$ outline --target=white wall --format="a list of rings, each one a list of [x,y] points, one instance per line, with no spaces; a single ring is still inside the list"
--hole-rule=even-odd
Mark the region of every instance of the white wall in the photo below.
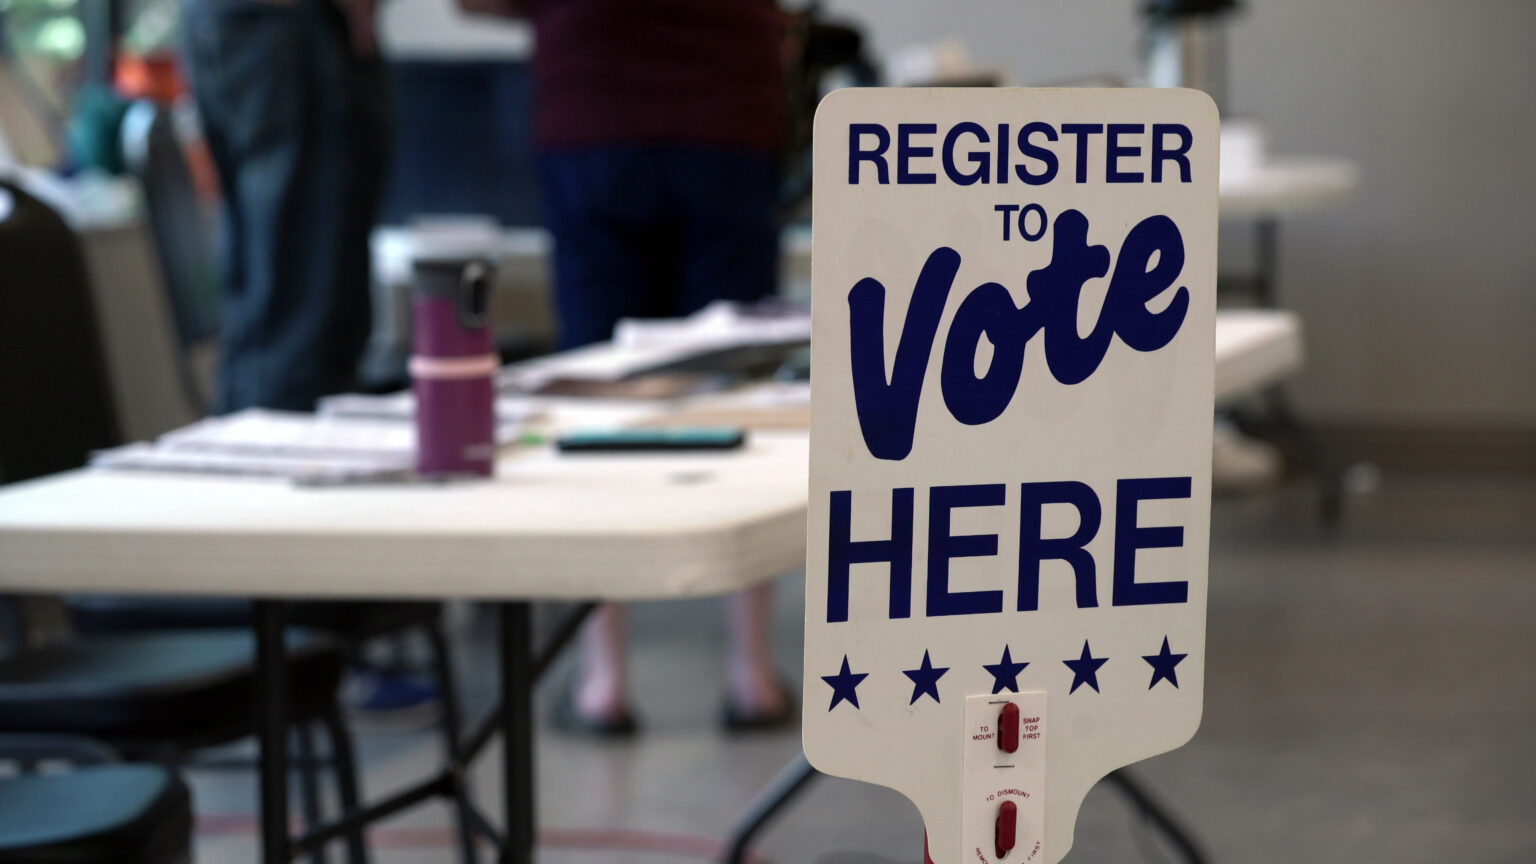
[[[1294,217],[1283,225],[1281,297],[1305,316],[1311,363],[1292,392],[1311,417],[1348,422],[1536,427],[1536,31],[1536,3],[1520,0],[1251,0],[1231,30],[1231,111],[1255,116],[1269,128],[1273,152],[1339,155],[1359,161],[1363,183],[1354,201],[1332,210]],[[978,64],[1008,67],[1016,83],[1041,83],[1108,72],[1132,77],[1138,70],[1139,2],[1063,0],[831,0],[828,9],[865,23],[877,52],[955,34],[967,41]]]
[[[1328,2],[1265,3],[1234,36],[1234,85],[1246,104],[1266,119],[1280,148],[1337,152],[1360,161],[1364,183],[1354,205],[1295,223],[1287,237],[1285,290],[1312,329],[1314,369],[1298,392],[1321,411],[1373,419],[1536,426],[1536,190],[1532,140],[1536,125],[1536,4],[1515,0]]]

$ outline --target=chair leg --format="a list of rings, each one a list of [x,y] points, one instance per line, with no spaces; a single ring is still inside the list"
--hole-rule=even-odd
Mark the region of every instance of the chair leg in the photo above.
[[[300,774],[300,791],[301,805],[307,830],[315,830],[322,818],[317,770],[318,766],[312,726],[300,723],[294,727],[295,750]],[[326,864],[327,860],[324,848],[317,848],[310,856],[311,864]]]
[[[448,640],[440,617],[425,627],[430,644],[431,660],[440,698],[441,710],[440,719],[446,756],[450,769],[457,773],[458,783],[455,793],[462,862],[466,864],[478,864],[474,818],[469,801],[468,766],[463,761],[461,743],[461,711]]]
[[[333,765],[343,817],[353,816],[360,808],[360,797],[356,767],[350,734],[343,721],[339,705],[333,705],[321,718],[327,730],[333,758]],[[367,864],[368,857],[363,826],[358,825],[346,835],[349,864]]]

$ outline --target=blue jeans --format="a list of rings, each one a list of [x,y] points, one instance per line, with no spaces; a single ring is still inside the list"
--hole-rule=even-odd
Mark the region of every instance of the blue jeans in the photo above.
[[[776,218],[776,167],[772,156],[756,152],[704,146],[625,145],[547,151],[538,155],[545,221],[555,239],[555,295],[562,349],[610,339],[615,322],[624,317],[675,317],[689,314],[717,299],[753,302],[777,291],[778,229]]]
[[[330,0],[183,0],[183,38],[193,89],[223,193],[225,314],[217,410],[224,412],[255,406],[297,410],[310,410],[318,397],[355,387],[356,367],[370,331],[369,234],[382,192],[388,131],[383,72],[377,59],[353,56],[342,17]]]

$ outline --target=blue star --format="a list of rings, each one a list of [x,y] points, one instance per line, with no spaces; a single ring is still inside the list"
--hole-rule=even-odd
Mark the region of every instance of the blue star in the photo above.
[[[1149,686],[1149,690],[1162,680],[1166,680],[1178,689],[1178,684],[1175,667],[1189,655],[1183,653],[1177,654],[1171,653],[1168,639],[1165,635],[1159,654],[1153,655],[1143,655],[1143,659],[1153,667],[1153,674]]]
[[[930,695],[936,703],[940,701],[937,686],[938,679],[948,671],[949,667],[933,667],[928,653],[926,649],[920,668],[912,670],[905,670],[904,674],[914,682],[914,691],[909,705],[914,704],[923,695]]]
[[[1100,693],[1096,675],[1099,668],[1106,663],[1108,658],[1093,658],[1088,643],[1086,639],[1079,659],[1062,661],[1073,671],[1074,677],[1069,694],[1074,692],[1085,683],[1096,691]]]
[[[1000,664],[984,664],[984,669],[995,678],[991,694],[1001,693],[1004,689],[1018,693],[1017,675],[1030,664],[1026,662],[1013,663],[1009,648],[1006,644]]]
[[[850,703],[855,709],[859,709],[856,688],[864,679],[868,677],[868,673],[852,674],[846,654],[843,659],[839,674],[831,676],[821,676],[823,680],[833,688],[834,693],[828,710],[830,711],[843,701]]]

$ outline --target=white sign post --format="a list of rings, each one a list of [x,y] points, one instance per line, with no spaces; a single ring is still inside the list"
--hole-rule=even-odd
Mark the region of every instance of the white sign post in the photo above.
[[[815,126],[811,500],[808,538],[803,748],[823,772],[890,786],[910,797],[923,815],[934,864],[1059,861],[1069,850],[1077,811],[1090,786],[1112,770],[1184,744],[1199,725],[1202,701],[1209,529],[1219,130],[1215,107],[1204,94],[1185,90],[876,89],[838,91],[822,101]]]

